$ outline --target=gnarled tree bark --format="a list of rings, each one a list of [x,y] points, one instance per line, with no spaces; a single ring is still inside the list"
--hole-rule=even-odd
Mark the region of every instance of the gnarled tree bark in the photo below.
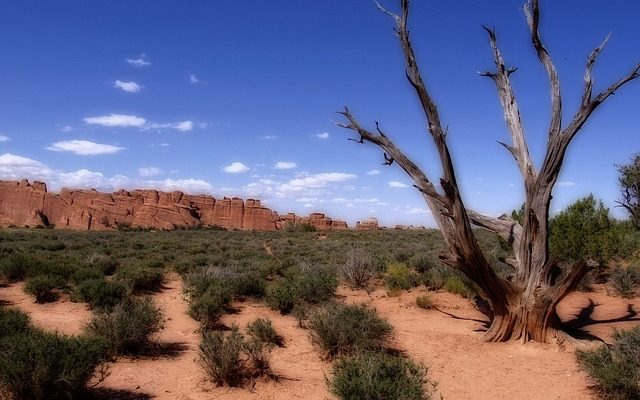
[[[530,157],[518,106],[510,79],[516,68],[507,67],[498,46],[495,31],[486,27],[496,67],[495,71],[480,73],[494,81],[513,144],[501,143],[513,156],[522,175],[525,191],[525,211],[522,225],[507,216],[493,218],[466,208],[459,190],[455,171],[447,143],[447,134],[443,127],[436,105],[422,78],[411,43],[408,27],[409,0],[401,0],[401,12],[397,14],[390,12],[377,2],[378,8],[393,19],[404,56],[407,78],[419,100],[428,123],[428,131],[437,149],[443,173],[437,188],[426,174],[398,148],[380,128],[377,122],[375,132],[364,128],[346,107],[341,113],[346,120],[338,126],[352,130],[359,135],[358,143],[372,142],[384,151],[385,164],[390,165],[395,162],[409,175],[429,206],[450,252],[440,257],[444,263],[461,271],[477,285],[490,304],[493,318],[486,335],[487,341],[528,340],[547,342],[563,334],[556,310],[557,304],[574,289],[588,269],[586,263],[578,263],[563,274],[550,257],[548,249],[548,223],[550,200],[569,144],[596,108],[618,89],[639,76],[640,64],[636,65],[630,73],[599,94],[593,96],[592,68],[607,40],[595,49],[587,59],[584,90],[580,107],[570,123],[563,129],[562,118],[562,99],[558,75],[552,60],[540,37],[539,30],[540,15],[538,0],[531,0],[524,7],[534,49],[550,80],[552,107],[546,154],[542,165],[537,170]],[[512,246],[515,258],[507,261],[516,270],[510,281],[497,276],[481,251],[474,233],[473,225],[495,232]]]

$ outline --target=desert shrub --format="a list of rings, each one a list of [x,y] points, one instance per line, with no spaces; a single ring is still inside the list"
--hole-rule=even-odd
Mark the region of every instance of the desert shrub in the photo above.
[[[375,311],[363,305],[348,305],[337,303],[331,303],[320,309],[310,316],[309,324],[314,342],[318,343],[327,354],[329,358],[345,354],[351,354],[360,351],[380,350],[392,333],[392,328],[389,323],[377,315]]]
[[[85,329],[88,333],[103,338],[108,342],[111,354],[138,354],[148,349],[152,342],[151,336],[163,329],[163,319],[161,310],[156,306],[150,298],[132,298],[117,305],[110,311],[101,311],[95,314]]]
[[[418,282],[416,275],[408,268],[406,264],[400,263],[392,263],[387,266],[387,269],[384,278],[385,284],[388,289],[392,291],[407,290],[417,286]]]
[[[54,333],[48,333],[38,330],[33,330],[27,333],[8,336],[0,338],[0,383],[0,389],[4,389],[11,399],[22,400],[69,398],[82,391],[96,369],[104,360],[106,348],[104,341],[96,338],[78,337],[69,337]]]
[[[92,309],[111,309],[125,299],[127,295],[127,290],[125,286],[118,282],[109,282],[102,278],[97,279],[92,279],[81,282],[77,287],[75,292],[78,299],[87,303],[91,306]]]
[[[272,346],[283,346],[283,339],[277,332],[269,319],[258,318],[253,321],[247,325],[247,331],[250,336],[264,344]]]
[[[423,309],[432,309],[436,306],[435,305],[433,298],[427,294],[419,296],[418,296],[415,301],[417,306]]]
[[[427,271],[436,266],[436,262],[431,257],[426,254],[415,254],[407,260],[407,265],[411,268],[415,270],[420,273],[423,273]]]
[[[103,278],[102,272],[96,269],[89,266],[81,266],[72,273],[71,278],[75,284],[79,284],[84,281],[91,280],[95,280]]]
[[[7,336],[16,335],[21,335],[27,333],[31,328],[29,315],[17,309],[10,309],[0,308],[0,339]]]
[[[32,256],[19,252],[15,252],[1,259],[0,262],[0,276],[1,276],[11,282],[20,281],[24,280],[27,276],[30,270],[39,268],[38,267],[41,262]]]
[[[48,275],[38,275],[28,279],[25,286],[25,290],[26,292],[35,296],[37,302],[40,303],[52,302],[58,299],[58,294],[54,290],[59,284],[58,279]]]
[[[430,289],[434,290],[438,290],[444,288],[445,281],[450,272],[445,266],[437,266],[430,269],[423,273],[420,277],[420,279],[425,286]]]
[[[199,361],[212,381],[218,385],[239,386],[248,379],[264,375],[271,375],[268,353],[266,352],[262,343],[254,338],[248,341],[243,338],[235,326],[230,332],[226,333],[219,331],[208,331],[204,332],[199,348]]]
[[[118,274],[118,278],[132,291],[136,293],[158,291],[161,287],[164,279],[163,272],[159,270],[147,267],[131,266],[132,267],[122,269]]]
[[[109,276],[115,273],[119,265],[118,260],[112,256],[103,255],[99,254],[94,254],[88,260],[91,265],[101,271],[105,275]]]
[[[417,365],[410,360],[390,355],[378,353],[366,353],[338,360],[333,369],[334,376],[330,383],[330,390],[338,398],[344,400],[427,400],[431,398],[429,392],[425,391],[425,386],[431,385],[427,378],[427,367]]]
[[[444,285],[444,289],[448,292],[462,296],[466,298],[471,299],[477,294],[476,290],[470,282],[459,274],[452,274],[445,279]]]
[[[203,294],[192,298],[189,309],[189,314],[206,328],[210,328],[216,324],[225,311],[232,299],[231,293],[230,289],[217,283],[209,285]]]
[[[346,259],[344,263],[339,265],[338,271],[341,278],[354,287],[361,288],[365,287],[372,276],[374,271],[374,267],[372,258],[368,253],[361,249],[351,249],[346,255]]]
[[[638,286],[640,283],[640,271],[636,268],[632,267],[624,268],[618,266],[610,273],[610,283],[618,295],[628,298],[634,297]]]
[[[604,345],[593,350],[578,350],[576,354],[580,367],[589,374],[598,386],[605,398],[617,400],[640,400],[640,350],[640,326],[627,331],[614,333],[614,343],[610,346]]]
[[[278,310],[283,313],[287,313],[291,312],[296,304],[306,303],[311,304],[318,304],[330,300],[334,295],[338,283],[335,269],[328,267],[324,267],[312,268],[309,264],[304,264],[294,272],[289,273],[285,277],[274,284],[269,291],[266,299],[268,304],[273,308]]]

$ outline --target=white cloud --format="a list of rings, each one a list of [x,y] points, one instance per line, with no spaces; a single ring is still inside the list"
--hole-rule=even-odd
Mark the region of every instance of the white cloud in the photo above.
[[[26,157],[16,155],[9,153],[0,155],[0,178],[5,179],[18,179],[27,178],[46,179],[52,175],[53,171],[43,163]]]
[[[75,129],[74,127],[67,125],[66,125],[59,129],[59,130],[66,133],[74,131]]]
[[[273,140],[277,139],[277,135],[266,135],[261,137],[262,140]]]
[[[576,186],[577,184],[576,182],[570,181],[558,181],[557,186],[562,187],[569,187]]]
[[[239,173],[244,173],[250,170],[251,169],[241,162],[236,161],[229,165],[225,167],[224,166],[224,171],[228,173],[238,174]]]
[[[396,181],[391,181],[387,183],[389,184],[388,185],[393,188],[406,188],[409,186],[405,184],[404,183]]]
[[[325,140],[329,138],[330,136],[328,132],[321,132],[323,133],[316,134],[316,137],[322,140]]]
[[[297,168],[297,163],[293,162],[285,161],[279,161],[274,165],[274,169],[283,170],[285,170]]]
[[[146,130],[161,129],[174,129],[183,132],[191,131],[193,129],[194,125],[193,121],[189,120],[184,120],[186,121],[182,121],[171,123],[165,123],[161,124],[157,123],[148,123],[142,127]]]
[[[97,143],[85,140],[70,140],[66,141],[62,141],[54,143],[47,147],[46,148],[47,150],[61,152],[71,152],[78,155],[89,155],[112,154],[123,150],[126,148],[117,146]]]
[[[431,214],[431,211],[424,208],[420,208],[416,207],[417,208],[412,208],[406,212],[407,214],[418,215],[427,215]]]
[[[142,177],[149,177],[156,176],[162,174],[162,170],[156,167],[140,167],[142,168],[138,168],[138,174]]]
[[[167,178],[167,179],[156,181],[145,181],[141,184],[147,188],[152,188],[165,191],[173,191],[177,190],[192,194],[209,193],[213,192],[213,186],[209,183],[203,180],[190,178],[186,179],[173,179]]]
[[[0,142],[4,142],[12,140],[7,136],[5,135],[1,135],[0,133]]]
[[[324,188],[329,184],[343,182],[357,177],[356,175],[344,173],[338,173],[335,172],[331,173],[323,173],[308,175],[303,175],[297,178],[291,180],[281,185],[277,188],[280,196],[285,197],[289,193],[302,193],[312,190]]]
[[[163,147],[168,147],[170,146],[169,143],[160,143],[160,146]]]
[[[85,123],[93,125],[99,125],[109,127],[143,127],[148,121],[144,118],[132,115],[116,114],[112,113],[104,116],[88,117],[84,118]]]
[[[58,176],[59,184],[64,187],[77,188],[97,188],[103,186],[104,178],[103,173],[90,171],[86,169],[81,169],[77,171],[67,173],[61,172]]]
[[[376,169],[372,169],[372,170],[366,172],[366,174],[370,176],[374,176],[380,174],[380,171]]]
[[[191,131],[193,128],[193,122],[189,120],[184,121],[178,122],[174,124],[173,128],[179,131],[184,132]]]
[[[125,82],[125,81],[116,80],[113,85],[114,87],[122,90],[129,93],[136,93],[140,91],[143,87],[137,83],[132,81]]]
[[[138,58],[134,59],[126,59],[126,62],[135,67],[139,68],[151,65],[151,63],[150,62],[146,60],[146,56],[145,54],[141,54]]]
[[[190,73],[189,78],[190,83],[195,84],[199,83],[200,81],[196,75],[195,74],[191,74]]]

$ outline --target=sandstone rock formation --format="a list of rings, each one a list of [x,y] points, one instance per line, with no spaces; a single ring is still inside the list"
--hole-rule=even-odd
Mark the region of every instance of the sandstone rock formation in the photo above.
[[[281,229],[287,221],[312,224],[318,231],[347,229],[347,222],[334,220],[316,212],[308,217],[299,217],[291,213],[281,217],[275,212],[261,205],[260,200],[233,198],[216,199],[207,195],[190,195],[179,191],[165,192],[154,190],[122,190],[112,193],[104,193],[93,190],[84,190],[62,189],[59,194],[49,193],[45,183],[23,181],[0,181],[0,226],[51,226],[61,229],[92,230],[108,230],[120,227],[135,227],[161,229],[185,228],[203,226],[214,226],[226,229],[268,231]]]
[[[379,226],[377,218],[370,218],[365,220],[356,222],[356,226],[355,229],[359,231],[367,231],[376,230],[380,229]]]

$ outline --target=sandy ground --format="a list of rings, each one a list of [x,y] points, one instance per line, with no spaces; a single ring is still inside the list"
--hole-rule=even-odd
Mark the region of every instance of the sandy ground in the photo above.
[[[501,343],[484,343],[481,336],[486,319],[467,301],[448,293],[432,294],[438,310],[425,310],[415,307],[414,298],[425,293],[421,289],[395,297],[388,297],[383,289],[370,294],[341,287],[338,292],[343,301],[354,303],[366,302],[395,326],[395,336],[392,346],[429,367],[430,377],[439,383],[438,391],[446,399],[569,399],[580,400],[593,398],[586,375],[576,367],[573,344]],[[181,294],[181,282],[177,276],[170,276],[165,289],[154,296],[166,316],[165,328],[157,339],[164,345],[164,354],[140,359],[121,358],[110,366],[110,375],[97,386],[106,398],[135,399],[171,399],[186,400],[209,399],[330,399],[324,378],[330,376],[331,364],[322,361],[321,352],[310,342],[308,332],[300,328],[293,317],[281,315],[270,310],[263,304],[251,301],[234,304],[238,312],[223,318],[224,325],[237,324],[241,329],[256,317],[269,317],[285,341],[285,347],[275,349],[271,356],[272,369],[283,378],[279,382],[259,381],[251,388],[236,389],[218,388],[206,381],[203,371],[197,364],[198,324],[186,314],[187,305]],[[639,324],[640,299],[628,300],[608,296],[604,288],[599,286],[593,292],[572,294],[558,307],[563,320],[608,342],[614,328],[623,329]],[[29,313],[35,323],[47,329],[55,329],[68,334],[79,333],[91,314],[85,305],[71,302],[63,298],[55,303],[40,305],[22,291],[21,283],[0,288],[0,304],[19,307]]]

